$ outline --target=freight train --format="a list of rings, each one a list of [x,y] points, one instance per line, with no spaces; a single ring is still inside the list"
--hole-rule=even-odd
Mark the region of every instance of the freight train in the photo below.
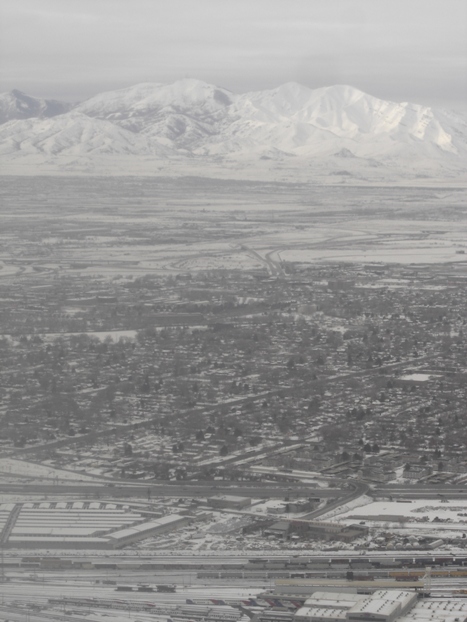
[[[156,571],[162,569],[182,569],[193,570],[205,566],[207,570],[218,572],[239,571],[245,572],[266,571],[285,571],[289,573],[308,571],[346,570],[359,571],[369,569],[385,569],[412,568],[439,567],[454,565],[458,567],[467,566],[467,557],[428,555],[412,557],[407,556],[385,557],[349,557],[311,558],[307,556],[262,557],[228,562],[214,559],[208,561],[195,559],[190,563],[180,563],[176,561],[133,561],[129,562],[108,560],[96,561],[75,560],[66,558],[54,557],[27,557],[4,560],[4,568],[21,568],[35,570],[74,570],[78,569],[89,570],[125,570]]]
[[[171,592],[171,593],[176,592],[176,585],[117,585],[116,591],[133,592],[162,592],[166,593]]]
[[[133,601],[125,601],[113,599],[77,598],[63,597],[65,598],[49,598],[48,603],[53,606],[85,608],[89,609],[100,608],[137,612],[151,612],[157,615],[163,614],[169,616],[169,619],[192,620],[200,620],[216,622],[237,622],[241,616],[240,611],[226,606],[208,606],[192,604],[170,606],[158,603]]]

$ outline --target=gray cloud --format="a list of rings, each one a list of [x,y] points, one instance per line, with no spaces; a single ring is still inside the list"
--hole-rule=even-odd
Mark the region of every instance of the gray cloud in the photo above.
[[[286,81],[295,80],[314,87],[337,83],[348,83],[381,97],[457,107],[464,105],[467,98],[467,3],[461,0],[288,0],[104,0],[3,0],[0,10],[0,72],[1,90],[17,88],[36,95],[78,100],[103,90],[121,87],[143,81],[169,82],[188,76],[216,83],[235,91],[269,88]]]

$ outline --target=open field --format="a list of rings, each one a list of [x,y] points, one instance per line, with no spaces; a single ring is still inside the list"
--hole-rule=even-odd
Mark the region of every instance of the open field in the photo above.
[[[40,285],[41,277],[69,272],[72,277],[100,276],[107,279],[134,277],[152,273],[167,274],[205,270],[264,270],[277,275],[289,262],[343,262],[424,264],[455,263],[461,268],[467,260],[467,214],[465,206],[466,190],[462,188],[352,187],[209,180],[197,178],[170,179],[106,178],[31,178],[3,177],[1,194],[0,279],[34,275]],[[35,226],[29,227],[32,218]]]

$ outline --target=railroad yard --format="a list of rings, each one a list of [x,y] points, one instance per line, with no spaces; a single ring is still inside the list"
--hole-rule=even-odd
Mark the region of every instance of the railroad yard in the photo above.
[[[411,590],[419,596],[419,608],[424,609],[429,602],[438,604],[458,602],[457,612],[467,611],[460,595],[467,590],[467,558],[450,556],[419,556],[410,558],[405,555],[394,558],[385,555],[347,558],[340,553],[328,558],[323,555],[311,556],[236,557],[220,556],[216,559],[211,556],[198,557],[176,554],[159,557],[105,559],[97,560],[87,557],[8,557],[5,565],[10,576],[17,579],[4,584],[4,600],[29,608],[32,616],[47,613],[54,615],[64,612],[90,616],[91,611],[125,611],[129,617],[137,612],[159,616],[169,614],[173,618],[217,619],[238,620],[244,611],[257,612],[280,609],[284,614],[284,619],[292,620],[295,611],[302,607],[311,594],[337,588],[367,594],[386,589]],[[93,598],[86,597],[92,588]],[[431,571],[425,570],[429,563]]]

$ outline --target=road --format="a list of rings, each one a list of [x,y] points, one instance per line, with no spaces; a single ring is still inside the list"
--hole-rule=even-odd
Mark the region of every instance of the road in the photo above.
[[[363,495],[368,493],[369,489],[368,485],[362,482],[356,482],[351,484],[351,490],[348,495],[341,497],[330,503],[325,506],[325,507],[310,513],[303,517],[306,519],[312,520],[317,518],[333,510],[354,500]]]
[[[400,499],[436,499],[440,500],[461,499],[467,499],[467,488],[463,488],[462,485],[442,484],[444,485],[417,484],[415,485],[389,485],[379,486],[373,490],[373,496]]]
[[[220,494],[229,494],[254,498],[287,497],[300,497],[307,496],[323,498],[333,498],[344,495],[348,496],[346,491],[336,488],[313,488],[300,483],[281,484],[261,483],[181,482],[177,484],[157,484],[133,485],[129,484],[121,485],[98,485],[83,483],[73,483],[68,484],[32,484],[0,483],[0,493],[29,495],[40,494],[62,495],[67,496],[79,494],[101,497],[119,498],[123,497],[148,498],[148,492],[151,499],[159,497],[207,497]],[[354,494],[354,487],[350,492]]]
[[[254,259],[258,261],[264,265],[271,276],[283,276],[284,272],[279,262],[272,260],[271,257],[272,251],[263,256],[253,249],[243,244],[240,248],[245,251]]]

